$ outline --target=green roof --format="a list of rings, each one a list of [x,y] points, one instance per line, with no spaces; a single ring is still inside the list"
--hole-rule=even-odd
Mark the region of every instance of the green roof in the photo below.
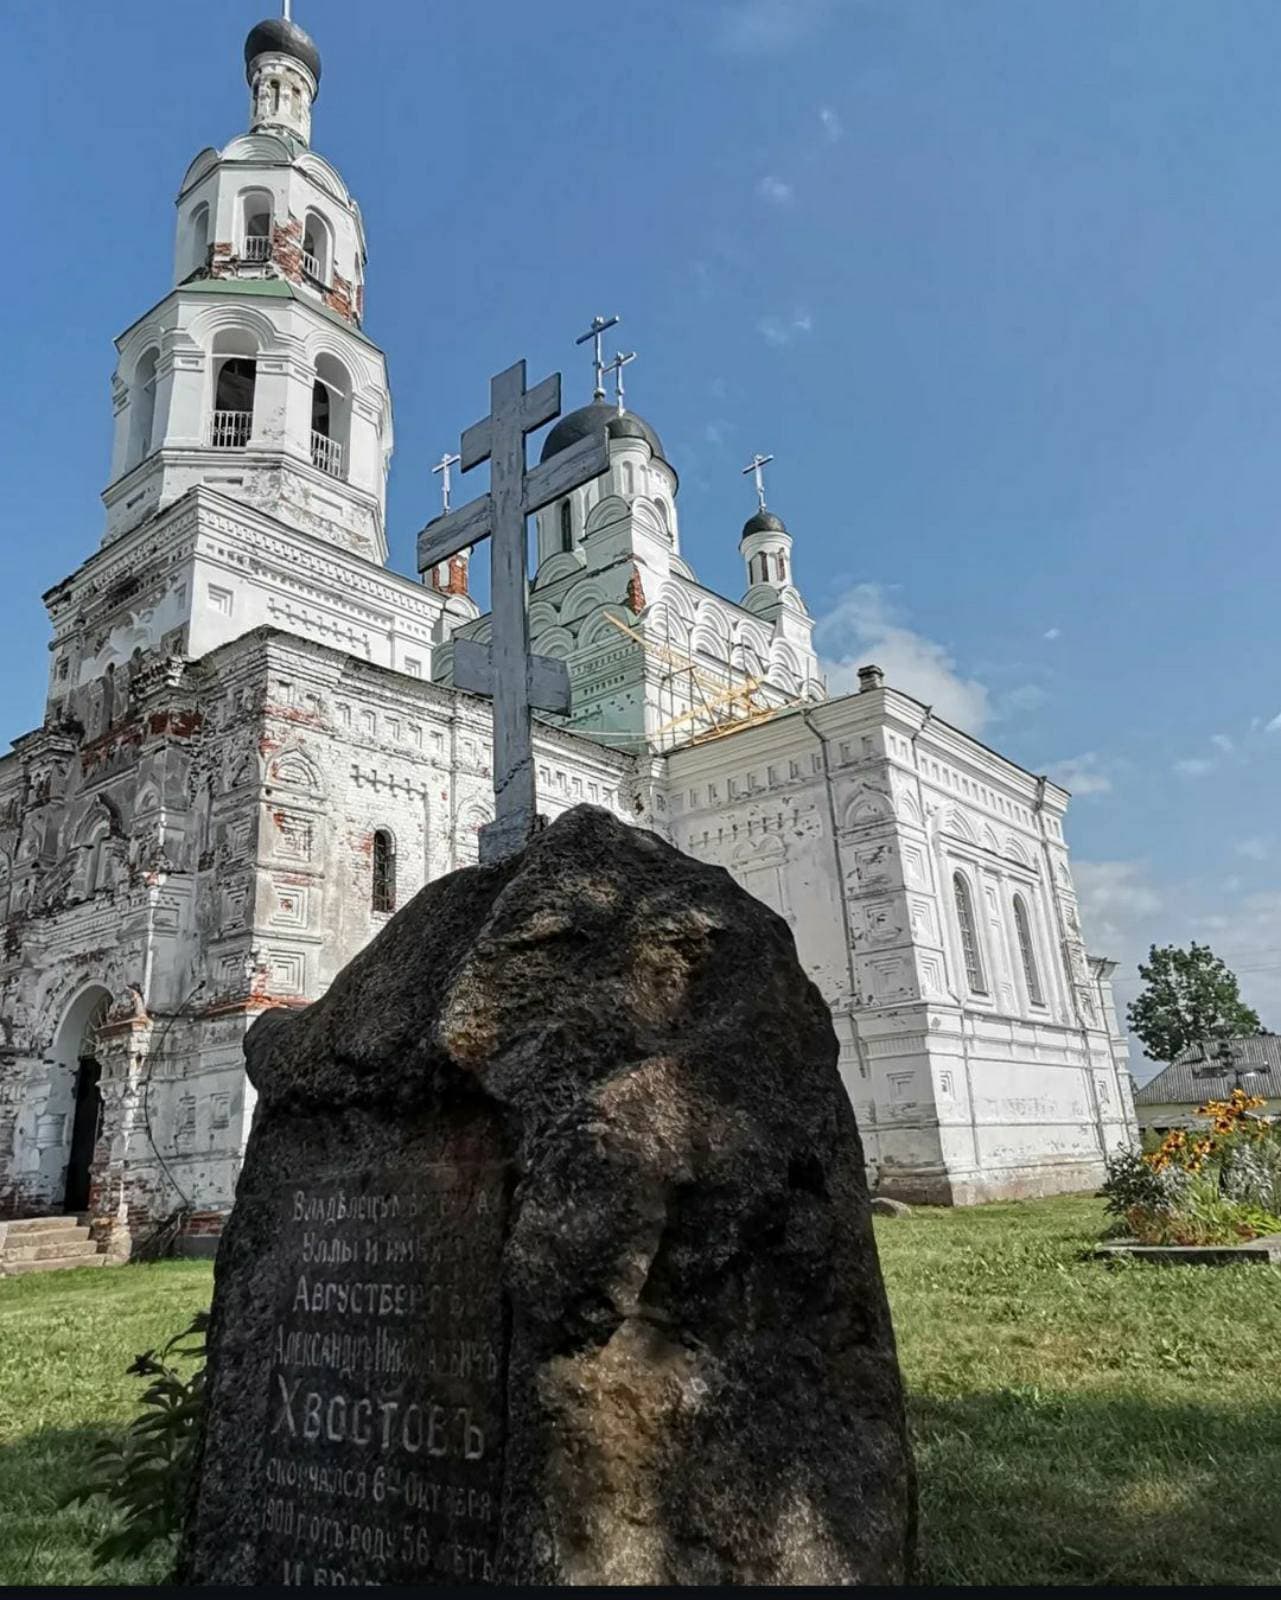
[[[242,279],[211,278],[191,279],[177,287],[183,293],[211,294],[232,297],[289,298],[327,318],[337,326],[361,339],[375,349],[379,348],[361,329],[328,307],[304,295],[283,278]]]
[[[293,288],[286,280],[278,278],[250,279],[240,279],[211,278],[193,279],[178,286],[184,292],[227,294],[239,294],[262,297],[293,298]]]

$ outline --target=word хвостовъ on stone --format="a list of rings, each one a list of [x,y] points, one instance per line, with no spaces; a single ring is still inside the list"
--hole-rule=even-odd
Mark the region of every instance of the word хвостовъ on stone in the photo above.
[[[596,809],[577,807],[502,864],[458,872],[425,888],[303,1013],[267,1013],[248,1035],[248,1068],[260,1098],[235,1206],[218,1259],[209,1356],[208,1415],[179,1568],[186,1583],[891,1583],[909,1577],[916,1502],[894,1339],[872,1234],[859,1135],[838,1072],[830,1014],[798,963],[788,926],[730,879]]]

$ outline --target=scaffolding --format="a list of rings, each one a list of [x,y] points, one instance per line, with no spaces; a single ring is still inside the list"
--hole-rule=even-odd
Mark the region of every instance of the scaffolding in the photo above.
[[[666,676],[674,706],[677,698],[676,681],[681,680],[688,705],[649,732],[660,748],[672,748],[681,743],[700,744],[767,720],[793,701],[786,696],[781,704],[766,699],[764,679],[752,673],[743,673],[736,682],[733,665],[728,666],[729,684],[700,667],[692,655],[674,649],[670,642],[660,644],[606,611],[606,618],[618,631],[637,643],[649,658],[655,659],[668,668]],[[688,728],[688,738],[673,737],[666,747],[663,740]]]

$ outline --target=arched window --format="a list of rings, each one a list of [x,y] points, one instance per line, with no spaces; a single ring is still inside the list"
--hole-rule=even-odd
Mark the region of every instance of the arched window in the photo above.
[[[559,524],[561,553],[567,553],[573,551],[572,506],[568,498],[561,501],[559,508]]]
[[[188,221],[182,278],[206,267],[208,258],[210,209],[207,203],[201,203],[191,213]]]
[[[100,734],[104,735],[111,731],[115,717],[115,663],[108,663],[104,675],[104,689],[100,728]]]
[[[623,466],[624,488],[626,493],[630,495],[635,492],[635,482],[634,467],[631,462],[625,462]]]
[[[95,827],[88,839],[83,883],[85,897],[92,897],[99,889],[108,885],[109,873],[110,823],[104,818]]]
[[[312,464],[333,477],[346,477],[350,426],[351,380],[345,368],[332,356],[322,353],[317,359],[312,401],[311,439],[310,445]]]
[[[661,525],[666,536],[670,541],[672,534],[670,512],[667,502],[661,497],[655,498],[655,504]]]
[[[777,575],[780,583],[786,583],[787,577],[786,559],[783,553],[779,553],[776,557]]]
[[[146,352],[136,364],[130,395],[129,442],[126,469],[144,460],[151,452],[154,427],[158,352],[153,349]]]
[[[242,235],[241,256],[247,262],[267,262],[271,256],[272,200],[270,193],[263,191],[248,191],[242,198]]]
[[[371,907],[374,913],[392,913],[395,909],[396,892],[395,873],[395,849],[392,835],[387,830],[379,829],[373,834],[372,878]]]
[[[240,448],[247,445],[252,431],[256,374],[256,360],[233,355],[221,360],[216,372],[211,442],[215,448]]]
[[[305,273],[320,284],[328,285],[331,277],[332,255],[332,239],[328,224],[320,214],[314,211],[308,211],[305,216],[302,265]]]
[[[961,873],[956,871],[953,875],[953,887],[959,933],[968,986],[972,993],[982,995],[988,994],[977,937],[977,931],[969,886]]]
[[[1045,1004],[1031,934],[1030,920],[1023,896],[1016,894],[1013,899],[1013,908],[1016,932],[1029,1002],[1038,1006]]]
[[[331,437],[331,407],[329,389],[317,378],[313,383],[311,427],[311,454],[313,463],[325,470],[333,441]]]

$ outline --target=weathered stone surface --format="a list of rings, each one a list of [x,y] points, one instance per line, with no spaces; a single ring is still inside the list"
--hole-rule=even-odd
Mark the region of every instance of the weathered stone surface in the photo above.
[[[859,1137],[835,1065],[837,1046],[826,1006],[799,966],[788,926],[726,875],[583,806],[551,825],[518,859],[454,874],[425,888],[307,1011],[265,1014],[248,1036],[249,1071],[261,1097],[235,1208],[219,1255],[210,1348],[210,1409],[180,1568],[186,1582],[848,1583],[901,1581],[910,1574],[916,1504],[894,1341],[872,1234]]]
[[[878,1195],[871,1198],[870,1205],[873,1213],[883,1215],[897,1217],[907,1217],[911,1215],[913,1209],[907,1203],[885,1196]]]

